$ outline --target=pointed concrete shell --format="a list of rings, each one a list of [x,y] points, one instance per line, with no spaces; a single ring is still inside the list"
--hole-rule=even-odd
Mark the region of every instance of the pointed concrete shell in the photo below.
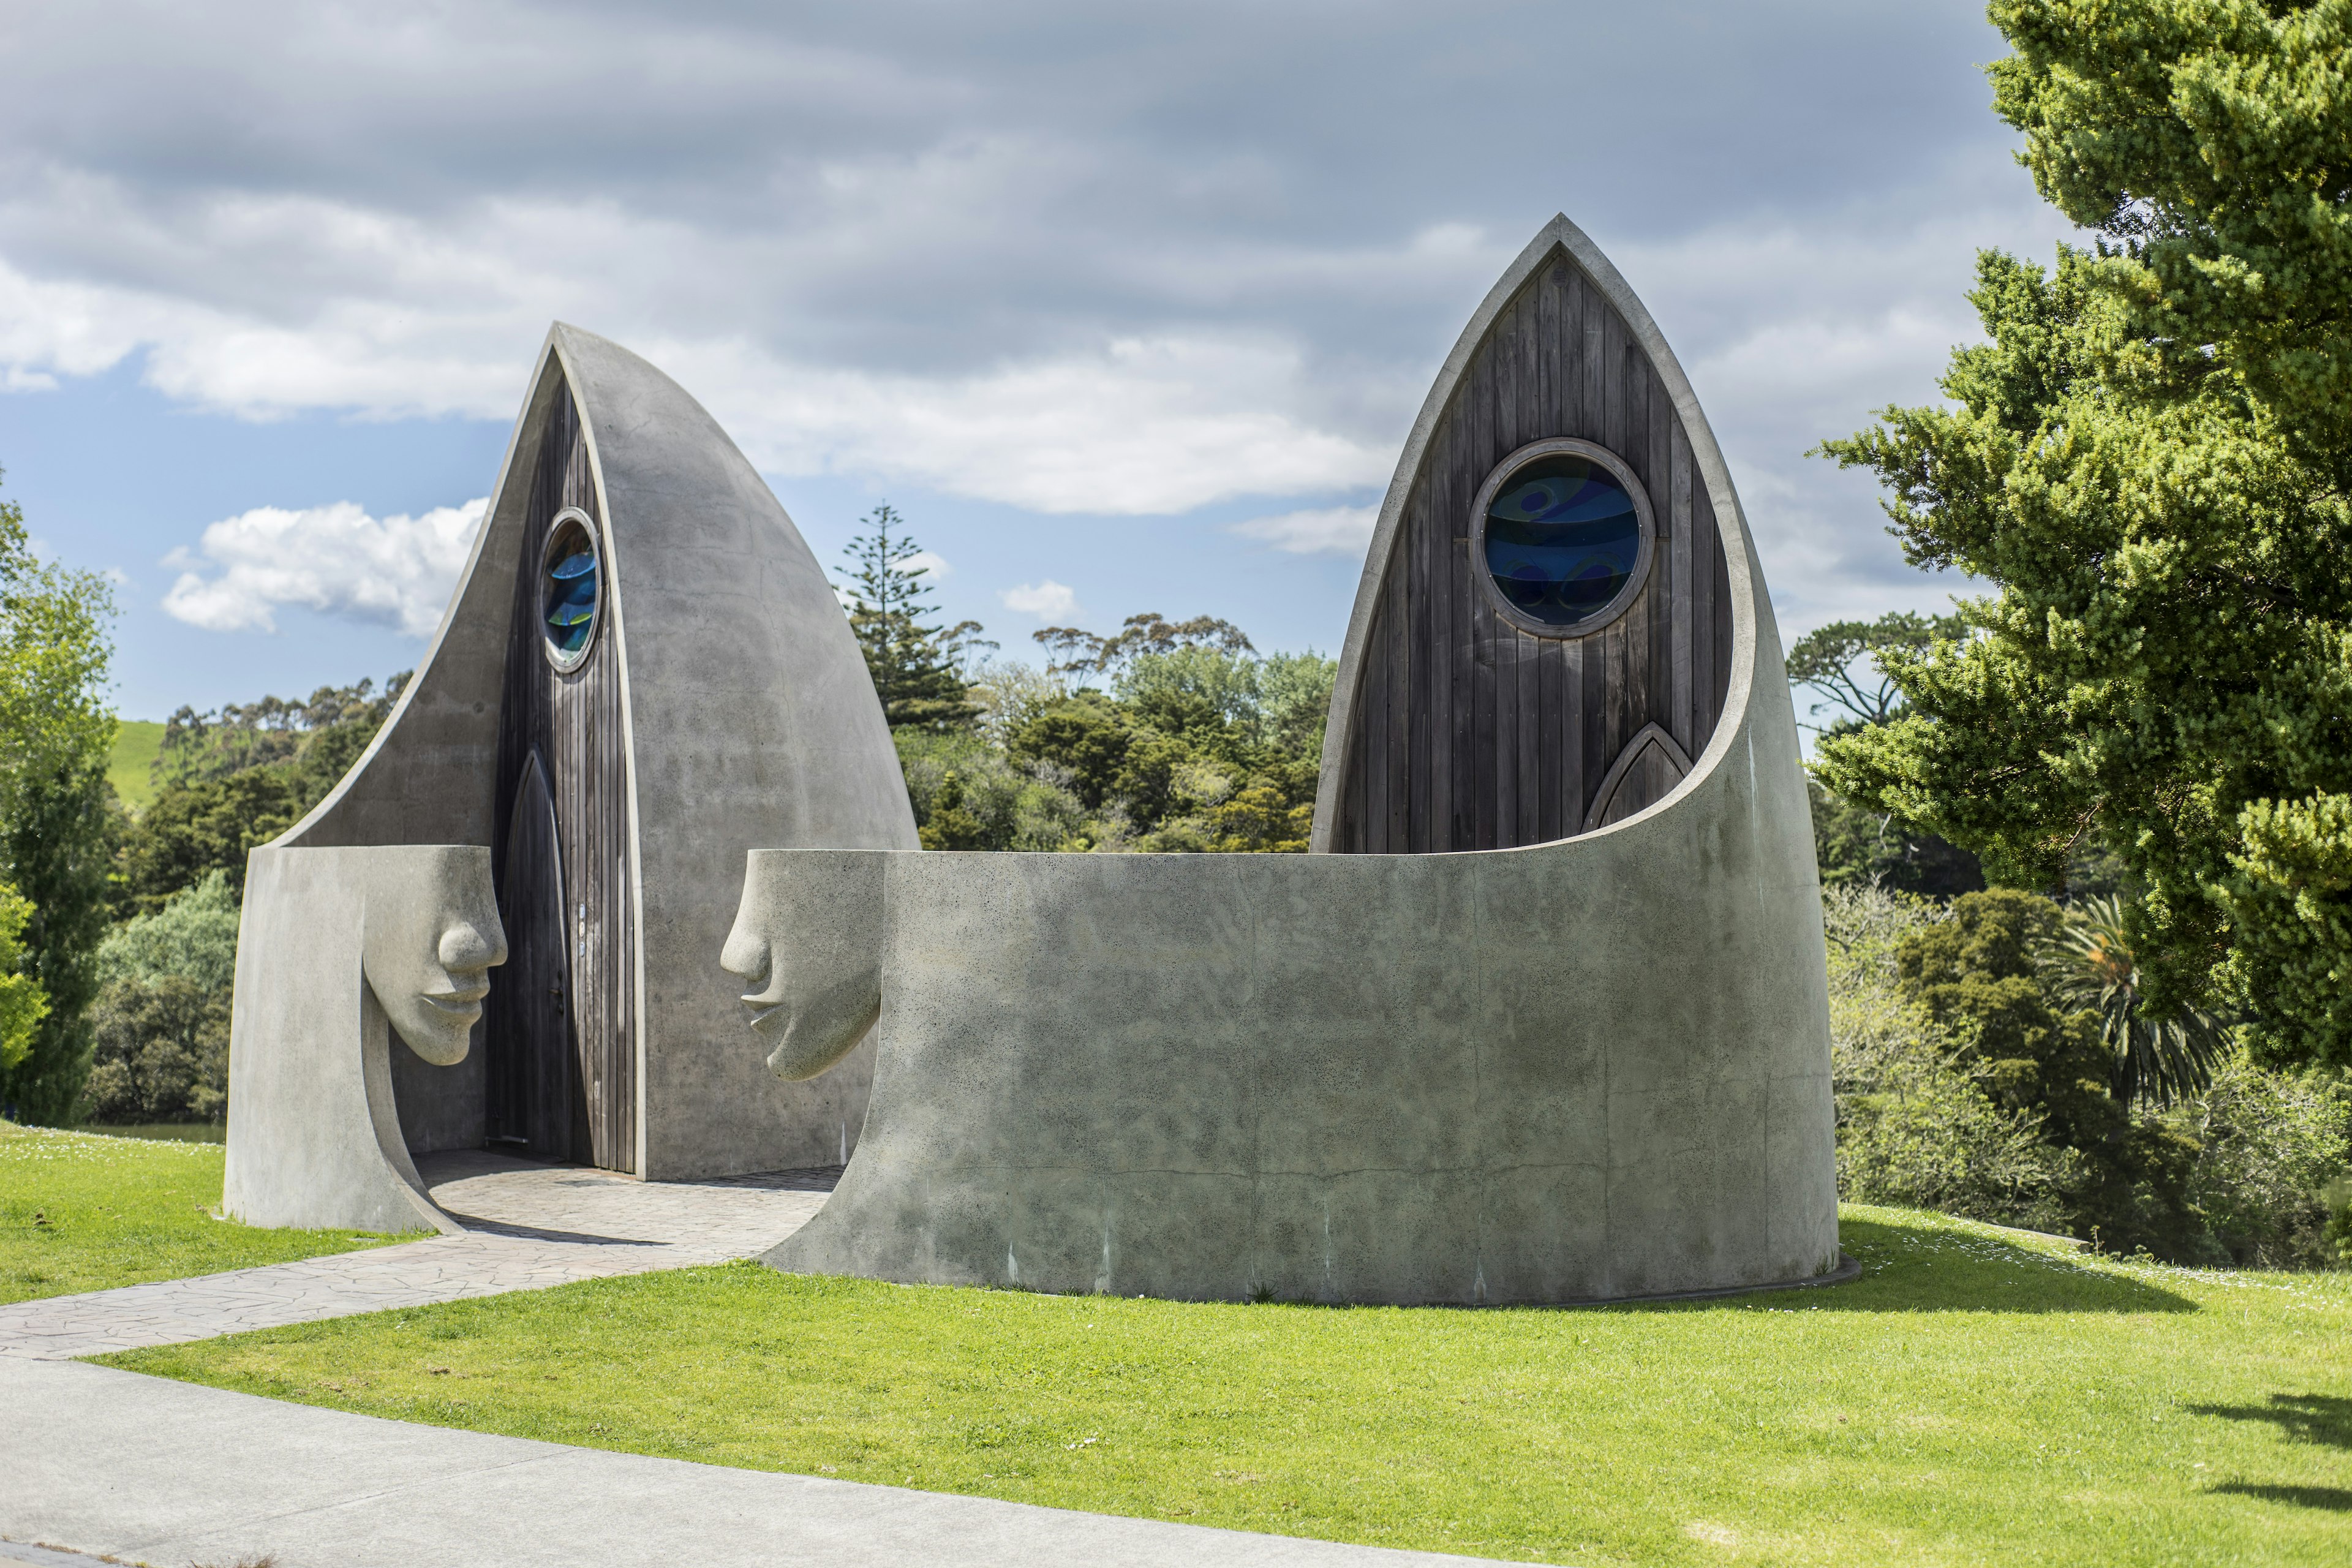
[[[1727,470],[1654,326],[1588,241],[1562,218],[1537,237],[1465,334],[1400,465],[1347,647],[1326,758],[1339,754],[1400,506],[1463,367],[1504,302],[1561,247],[1606,288],[1670,388],[1722,522],[1735,640],[1722,718],[1665,797],[1579,837],[1482,853],[1266,855],[754,854],[736,938],[741,965],[866,885],[879,941],[840,954],[803,985],[873,992],[880,1047],[865,1138],[824,1209],[767,1259],[785,1270],[1077,1292],[1407,1303],[1563,1302],[1819,1282],[1840,1277],[1824,946],[1809,808],[1777,637]]]
[[[373,744],[332,793],[274,847],[493,843],[500,705],[525,512],[553,400],[569,391],[582,416],[609,568],[605,626],[622,664],[632,916],[638,1173],[656,1180],[835,1163],[855,1142],[864,1115],[872,1050],[865,1047],[818,1083],[782,1084],[719,1043],[737,1035],[736,987],[718,966],[747,848],[776,845],[915,849],[916,830],[887,729],[856,644],[824,575],[776,498],[709,413],[657,368],[606,340],[560,323],[546,337],[483,527],[427,654]],[[398,1047],[392,1053],[402,1126],[415,1149],[479,1146],[483,1134],[483,1050],[457,1068],[429,1068]]]

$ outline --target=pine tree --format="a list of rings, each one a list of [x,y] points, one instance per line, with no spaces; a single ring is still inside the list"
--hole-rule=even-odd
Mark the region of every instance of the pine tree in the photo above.
[[[930,621],[938,614],[927,566],[910,564],[922,551],[904,531],[905,520],[886,503],[863,519],[871,531],[853,538],[843,552],[851,564],[845,592],[850,599],[848,615],[889,725],[942,731],[967,728],[981,710],[970,700],[961,664],[968,649],[995,646],[980,640],[981,624],[968,620],[942,629]]]

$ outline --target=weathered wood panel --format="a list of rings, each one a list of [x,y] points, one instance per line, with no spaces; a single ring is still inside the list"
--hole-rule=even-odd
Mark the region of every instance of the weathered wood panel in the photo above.
[[[499,972],[494,972],[488,1037],[490,1132],[494,1141],[540,1157],[634,1169],[635,1103],[625,755],[613,583],[583,431],[567,388],[554,399],[522,536],[501,714],[498,796],[502,807],[493,857],[501,873],[500,907],[530,920],[532,901],[560,889],[560,973],[549,983],[561,986],[562,1007],[551,1012],[517,994],[500,1005]],[[543,654],[541,563],[556,517],[570,507],[587,512],[600,539],[602,622],[588,657],[573,669],[559,672]],[[540,832],[515,822],[523,783],[534,758],[544,773],[552,818],[551,842],[539,849]],[[561,1082],[566,1102],[551,1104],[548,1086]]]
[[[1537,270],[1475,350],[1431,437],[1407,498],[1360,665],[1361,683],[1340,774],[1332,848],[1344,853],[1420,853],[1515,847],[1578,834],[1609,773],[1647,727],[1654,724],[1685,757],[1701,752],[1722,711],[1731,664],[1728,581],[1709,497],[1670,396],[1629,327],[1563,250]],[[1554,436],[1595,440],[1621,457],[1648,492],[1656,529],[1651,571],[1633,605],[1604,628],[1579,638],[1533,637],[1497,614],[1469,547],[1472,507],[1480,485],[1512,450]],[[1671,783],[1664,762],[1643,756],[1621,797],[1646,804]]]

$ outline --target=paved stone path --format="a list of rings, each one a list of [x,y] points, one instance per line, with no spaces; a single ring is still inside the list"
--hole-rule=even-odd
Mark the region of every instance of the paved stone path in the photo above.
[[[0,1306],[0,1355],[60,1360],[353,1314],[759,1255],[785,1238],[821,1206],[838,1173],[833,1168],[689,1183],[643,1183],[593,1170],[541,1165],[485,1153],[427,1155],[417,1163],[436,1202],[467,1226],[467,1234],[206,1276]]]
[[[0,1563],[21,1542],[176,1568],[269,1560],[278,1568],[405,1568],[447,1563],[483,1568],[1092,1568],[1108,1563],[1183,1568],[1469,1568],[1474,1561],[1048,1509],[1010,1502],[588,1449],[382,1420],[70,1363],[0,1359]]]

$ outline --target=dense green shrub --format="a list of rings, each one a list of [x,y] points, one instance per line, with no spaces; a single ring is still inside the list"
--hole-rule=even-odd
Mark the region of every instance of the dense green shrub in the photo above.
[[[2181,1131],[2201,1146],[2189,1180],[2189,1196],[2215,1241],[2241,1267],[2274,1268],[2327,1266],[2343,1256],[2328,1233],[2330,1220],[2344,1209],[2343,1184],[2352,1136],[2352,1090],[2341,1075],[2323,1069],[2275,1072],[2240,1055],[2221,1068],[2206,1091],[2184,1102],[2177,1113]]]
[[[1132,650],[1042,671],[1014,663],[986,666],[971,689],[982,715],[970,730],[942,733],[903,728],[894,731],[923,844],[929,848],[1132,851],[1300,852],[1307,846],[1335,663],[1316,654],[1256,656],[1232,628],[1203,621],[1164,629],[1221,626],[1223,640]],[[1070,686],[1071,676],[1099,674],[1111,671],[1111,690]]]
[[[117,980],[104,987],[93,1010],[94,1043],[91,1068],[84,1087],[85,1116],[95,1123],[222,1120],[226,1115],[230,994],[206,988],[183,975],[165,975],[155,981]]]
[[[981,736],[970,733],[942,733],[909,725],[892,731],[924,847],[928,849],[1048,851],[1087,847],[1080,840],[1088,825],[1085,806],[1050,769],[1020,766]]]
[[[2146,1250],[2176,1261],[2258,1267],[2328,1267],[2352,1255],[2352,1085],[2332,1069],[2277,1072],[2233,1050],[2209,1082],[2161,1110],[2114,1093],[2115,1063],[2094,1009],[2067,1007],[2045,956],[2066,917],[2047,900],[2007,889],[1946,904],[1864,884],[1825,889],[1840,1193],[1853,1201],[1906,1205],[2083,1237],[2114,1251]]]
[[[1907,934],[1896,945],[1896,972],[1903,990],[1962,1042],[1963,1052],[1997,1105],[2038,1119],[2045,1140],[2079,1156],[2063,1194],[2070,1231],[2126,1252],[2142,1248],[2175,1261],[2204,1261],[2213,1250],[2188,1192],[2199,1146],[2171,1121],[2133,1114],[2129,1103],[2112,1093],[2113,1060],[2095,1012],[2061,1010],[2046,986],[2039,958],[2054,943],[2064,924],[2064,911],[2049,900],[2013,889],[1996,889],[1955,899],[1948,919]]]
[[[1946,909],[1925,899],[1860,883],[1825,889],[1840,1194],[1851,1201],[1923,1207],[1994,1222],[2054,1230],[2066,1220],[2062,1194],[2073,1178],[2073,1161],[2042,1137],[2037,1117],[1998,1102],[1983,1087],[1984,1068],[1969,1063],[1963,1042],[1904,988],[1896,952],[1905,940],[1950,921]]]
[[[136,917],[117,927],[100,948],[99,967],[103,986],[93,1012],[94,1038],[91,1071],[83,1090],[83,1115],[96,1122],[220,1120],[226,1114],[227,1047],[239,910],[226,873],[216,869],[153,914]]]

